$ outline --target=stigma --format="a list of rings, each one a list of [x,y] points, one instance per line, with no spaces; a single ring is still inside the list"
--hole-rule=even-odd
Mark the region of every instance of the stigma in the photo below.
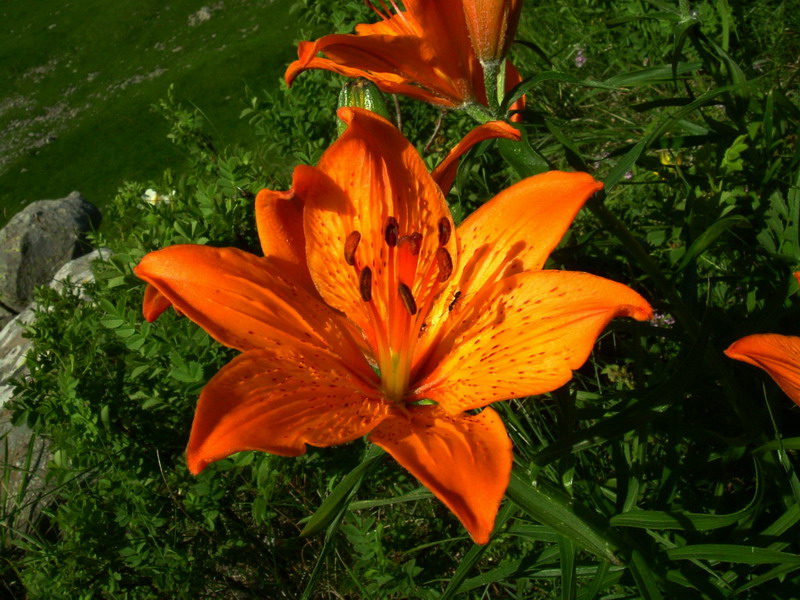
[[[443,216],[428,234],[434,237],[424,253],[425,234],[405,229],[407,224],[390,215],[385,221],[379,236],[372,237],[379,242],[373,252],[378,261],[370,263],[359,249],[363,240],[361,231],[352,231],[345,238],[342,256],[347,267],[354,269],[360,300],[367,305],[367,312],[375,333],[369,337],[379,369],[384,394],[392,400],[402,402],[409,386],[411,363],[418,340],[423,336],[427,327],[426,317],[444,289],[454,270],[453,258],[446,246],[452,237],[453,225],[449,218]]]

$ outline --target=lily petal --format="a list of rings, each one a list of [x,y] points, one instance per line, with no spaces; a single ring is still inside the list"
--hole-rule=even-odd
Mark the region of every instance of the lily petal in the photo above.
[[[462,293],[468,294],[511,274],[541,269],[549,255],[558,244],[580,209],[593,194],[602,189],[603,184],[586,173],[550,171],[523,180],[501,192],[469,216],[457,229],[463,257],[455,278]]]
[[[405,414],[396,412],[381,422],[369,436],[369,440],[388,452],[451,510],[457,516],[477,544],[486,544],[493,528],[500,502],[509,482],[512,463],[512,446],[502,421],[495,411],[489,408],[476,415],[450,415],[434,406],[416,407]]]
[[[780,387],[796,404],[800,405],[800,337],[775,334],[754,334],[743,338],[733,343],[724,353],[729,357],[756,366],[767,372]]]
[[[245,352],[226,365],[203,389],[198,403],[187,449],[187,462],[192,473],[197,474],[209,464],[239,451],[258,450],[284,456],[295,456],[305,453],[307,443],[316,446],[328,446],[352,441],[368,433],[388,414],[388,404],[371,389],[344,369],[337,357],[306,345],[288,343],[281,347]]]
[[[194,245],[175,245],[146,255],[133,271],[137,276],[153,286],[176,308],[222,344],[243,351],[267,347],[293,339],[323,349],[330,349],[361,374],[371,372],[356,344],[338,323],[339,317],[316,296],[285,278],[269,260],[232,248],[217,248]]]
[[[418,153],[391,123],[369,111],[343,107],[338,114],[349,127],[324,154],[317,167],[297,167],[295,192],[305,204],[304,218],[307,259],[312,277],[325,302],[348,315],[368,334],[373,328],[369,304],[360,295],[359,274],[366,266],[371,269],[374,279],[372,301],[381,320],[385,320],[397,291],[388,275],[389,252],[384,235],[389,216],[398,221],[399,237],[419,232],[423,236],[419,251],[419,272],[434,264],[439,244],[438,223],[446,218],[452,226],[452,218],[441,191],[431,177]],[[354,257],[356,265],[348,266],[343,258],[347,238],[355,230],[362,235]],[[421,278],[416,279],[412,293],[417,298],[424,297],[435,278]],[[451,236],[445,245],[454,264],[458,261],[455,236]]]
[[[519,131],[507,123],[500,121],[493,121],[478,126],[473,129],[452,149],[441,163],[432,171],[431,176],[437,183],[445,195],[449,192],[455,179],[460,158],[476,144],[487,139],[500,138],[520,141],[521,135]]]
[[[487,405],[495,401],[544,393],[556,389],[571,379],[573,370],[578,368],[586,361],[599,334],[612,318],[624,315],[643,321],[652,317],[652,309],[640,295],[623,284],[585,273],[564,271],[534,271],[508,277],[485,288],[459,305],[446,317],[450,321],[441,331],[437,345],[420,364],[414,380],[418,382],[414,397],[418,399],[430,398],[451,414]]]
[[[347,77],[363,77],[373,82],[384,92],[401,94],[420,100],[447,107],[456,107],[462,104],[466,93],[464,84],[447,76],[434,66],[435,57],[426,53],[419,38],[403,35],[369,34],[365,35],[331,34],[312,42],[301,42],[298,47],[298,59],[289,65],[284,76],[287,84],[291,86],[295,78],[303,71],[310,69],[322,69],[338,73]],[[324,52],[326,58],[316,57],[318,52]]]
[[[429,318],[429,335],[422,339],[418,347],[418,354],[424,354],[436,338],[435,332],[448,321],[452,301],[457,293],[459,297],[468,298],[505,277],[522,272],[539,270],[559,242],[581,208],[591,195],[602,189],[602,184],[586,173],[551,171],[525,179],[504,190],[470,215],[459,227],[457,232],[460,245],[458,266],[443,297],[433,308]]]
[[[143,303],[143,317],[149,322],[153,322],[171,305],[170,301],[162,294],[158,290],[154,285],[147,284],[145,288]]]
[[[256,224],[263,254],[276,264],[279,269],[294,281],[303,283],[308,290],[315,290],[307,265],[302,218],[303,206],[292,190],[286,192],[263,189],[258,193],[255,203]]]

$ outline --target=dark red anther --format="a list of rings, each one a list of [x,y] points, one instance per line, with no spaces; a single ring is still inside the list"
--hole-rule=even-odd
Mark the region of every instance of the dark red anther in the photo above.
[[[403,303],[408,312],[412,316],[416,314],[417,310],[416,303],[410,288],[405,284],[401,282],[398,285],[398,292]]]
[[[386,242],[389,247],[394,247],[398,244],[399,230],[399,223],[395,217],[389,217],[387,224],[385,228],[385,238]]]
[[[412,233],[414,234],[401,236],[398,241],[398,247],[406,247],[407,245],[409,251],[412,256],[418,256],[421,248],[422,236],[419,232]]]
[[[440,247],[436,253],[436,259],[439,270],[438,281],[443,282],[448,280],[452,274],[453,268],[452,258],[446,248]]]
[[[369,267],[365,267],[361,272],[359,276],[359,290],[361,297],[364,302],[370,302],[372,297],[372,272]]]
[[[361,234],[357,231],[353,231],[346,238],[344,250],[344,257],[347,264],[351,266],[355,264],[355,253],[361,238]]]
[[[449,240],[452,232],[452,227],[448,218],[444,217],[439,220],[438,225],[439,242],[440,246],[445,246]]]

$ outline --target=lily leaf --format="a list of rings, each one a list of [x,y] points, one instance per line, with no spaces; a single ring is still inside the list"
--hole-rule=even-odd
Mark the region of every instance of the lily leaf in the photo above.
[[[364,460],[339,482],[330,495],[325,499],[317,510],[308,520],[304,528],[300,533],[300,537],[307,537],[319,533],[331,524],[338,516],[357,490],[366,474],[376,465],[378,460],[384,453],[378,446],[371,446],[365,455]]]
[[[800,567],[800,555],[787,553],[753,546],[729,544],[697,544],[667,550],[667,556],[672,560],[705,560],[753,565],[766,564],[790,564]]]
[[[507,492],[507,496],[529,516],[540,523],[551,528],[560,534],[570,539],[578,546],[616,565],[620,565],[622,561],[616,556],[619,546],[612,531],[601,524],[591,522],[576,510],[576,503],[564,493],[542,479],[529,484],[519,469],[515,468],[512,473]]]
[[[679,271],[689,265],[691,261],[697,258],[705,252],[724,232],[733,227],[740,226],[750,226],[748,219],[740,214],[723,218],[714,223],[695,239],[682,257],[677,269]]]

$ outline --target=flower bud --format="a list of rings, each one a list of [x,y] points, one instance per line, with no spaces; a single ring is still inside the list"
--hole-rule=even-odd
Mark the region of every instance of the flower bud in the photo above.
[[[514,38],[519,19],[522,6],[522,0],[464,0],[463,5],[464,14],[474,52],[482,64],[499,62],[505,57]]]
[[[363,108],[375,113],[390,120],[389,111],[383,96],[378,87],[369,80],[362,78],[357,79],[348,80],[343,86],[339,94],[338,101],[338,108],[347,107],[354,107]],[[337,118],[337,134],[341,135],[346,128],[346,124]]]

